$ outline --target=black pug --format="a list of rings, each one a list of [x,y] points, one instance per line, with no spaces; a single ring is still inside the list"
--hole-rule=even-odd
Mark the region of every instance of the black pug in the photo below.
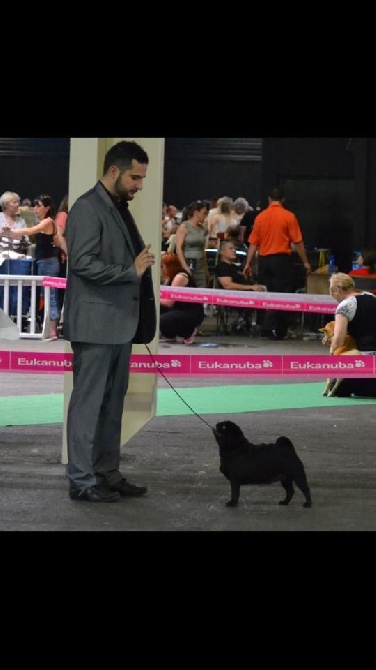
[[[293,483],[301,490],[305,498],[304,507],[309,509],[312,504],[310,491],[303,463],[298,456],[290,439],[284,436],[279,437],[276,442],[272,443],[255,445],[249,442],[238,425],[230,420],[217,423],[213,431],[216,441],[219,446],[220,462],[220,470],[231,483],[231,499],[225,504],[232,507],[237,506],[240,493],[240,486],[250,484],[269,484],[279,480],[286,492],[286,497],[278,503],[281,505],[288,505],[295,493]]]

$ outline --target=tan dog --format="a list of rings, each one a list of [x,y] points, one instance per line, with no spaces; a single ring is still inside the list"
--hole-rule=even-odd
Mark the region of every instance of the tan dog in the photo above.
[[[355,355],[361,353],[357,348],[356,342],[354,338],[347,334],[343,345],[334,349],[333,355]],[[323,396],[334,396],[342,380],[343,379],[336,379],[334,385],[332,379],[328,377],[323,392]],[[335,321],[331,321],[322,328],[318,328],[319,332],[323,333],[326,339],[326,343],[330,346],[334,333],[334,329]]]

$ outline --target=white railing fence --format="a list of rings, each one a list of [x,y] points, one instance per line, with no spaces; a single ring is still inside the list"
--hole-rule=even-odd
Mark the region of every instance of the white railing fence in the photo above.
[[[44,276],[26,275],[4,275],[0,274],[0,288],[4,289],[3,300],[3,305],[0,297],[0,306],[7,315],[14,319],[20,332],[21,339],[47,339],[50,334],[49,304],[50,302],[50,287],[44,286],[44,309],[43,324],[38,324],[38,305],[39,293],[38,288],[43,286]],[[16,314],[10,314],[10,287],[17,287],[17,310]],[[27,287],[31,287],[30,296],[30,305],[27,313],[23,315],[23,289]],[[27,319],[27,332],[23,332],[23,324]]]

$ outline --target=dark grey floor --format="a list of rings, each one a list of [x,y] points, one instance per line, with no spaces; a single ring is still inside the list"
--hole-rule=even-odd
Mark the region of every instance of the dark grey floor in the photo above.
[[[224,506],[229,497],[229,485],[219,470],[218,449],[209,427],[195,415],[154,418],[122,448],[123,473],[134,483],[148,485],[148,495],[139,499],[126,499],[113,504],[73,503],[67,496],[67,484],[61,459],[62,424],[0,428],[0,472],[1,506],[0,531],[149,531],[153,532],[204,531],[250,532],[257,531],[376,531],[376,470],[375,447],[376,418],[374,406],[358,405],[332,408],[328,398],[328,406],[323,408],[256,412],[225,416],[240,424],[249,438],[255,442],[274,440],[280,434],[287,434],[292,440],[305,466],[312,494],[313,508],[303,509],[303,495],[298,491],[288,507],[278,506],[284,492],[279,484],[242,487],[239,508],[232,509]],[[1,377],[0,394],[57,392],[62,391],[62,377],[58,375],[20,375],[6,374]],[[272,342],[246,339],[233,341],[233,348],[257,347],[257,353],[304,350],[319,353],[321,344],[316,341]],[[27,350],[45,350],[47,343],[16,342],[16,348]],[[202,417],[211,426],[224,417],[213,414]],[[179,385],[197,385],[201,382],[193,378],[179,381]],[[64,343],[50,343],[51,350],[64,350]],[[231,338],[221,339],[224,351],[231,345]],[[1,341],[0,349],[9,348]]]
[[[298,491],[288,507],[280,507],[277,502],[284,496],[280,484],[242,487],[239,508],[233,509],[224,506],[229,497],[229,485],[219,470],[218,450],[210,429],[196,417],[158,417],[149,422],[122,450],[123,470],[131,482],[148,485],[148,495],[139,499],[125,499],[113,504],[78,503],[68,500],[64,466],[60,463],[61,425],[1,428],[1,509],[0,530],[7,531],[259,531],[374,531],[376,527],[375,415],[367,407],[354,404],[354,408],[342,407],[331,409],[263,412],[226,416],[238,422],[254,442],[273,440],[278,433],[290,435],[305,466],[312,493],[313,505],[311,509],[303,508],[303,495]],[[211,426],[219,419],[218,415],[206,415],[205,419]]]

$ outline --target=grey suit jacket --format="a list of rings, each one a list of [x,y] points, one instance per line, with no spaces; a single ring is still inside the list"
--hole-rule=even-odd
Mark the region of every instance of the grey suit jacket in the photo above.
[[[99,181],[93,188],[78,198],[69,211],[66,226],[66,236],[68,256],[68,270],[64,306],[64,337],[70,341],[104,344],[121,344],[133,339],[138,327],[138,333],[146,327],[146,334],[141,341],[149,342],[155,336],[156,322],[156,313],[154,295],[150,269],[140,281],[136,274],[134,262],[136,254],[129,233],[119,212]],[[145,246],[140,234],[141,247]],[[143,306],[140,311],[140,300]]]

